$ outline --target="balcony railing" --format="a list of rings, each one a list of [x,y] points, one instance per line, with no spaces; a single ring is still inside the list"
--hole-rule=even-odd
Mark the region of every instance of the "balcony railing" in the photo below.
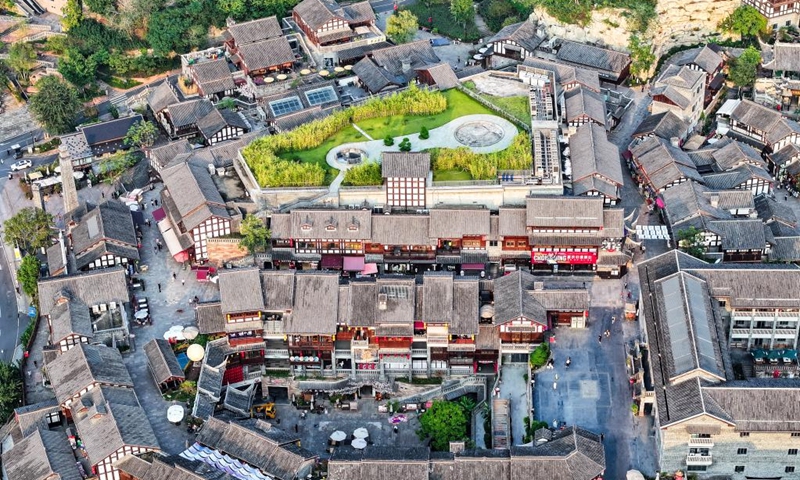
[[[691,438],[688,443],[688,447],[693,447],[710,448],[714,446],[713,439],[709,438]]]
[[[369,346],[369,341],[367,340],[352,340],[351,343],[352,348],[356,349],[357,348],[361,349],[370,347]]]
[[[463,351],[470,352],[475,351],[476,347],[475,344],[459,343],[449,343],[448,346],[448,351]]]
[[[708,466],[712,465],[713,461],[712,459],[712,455],[690,454],[686,456],[686,462],[687,466]]]
[[[733,336],[751,336],[754,338],[770,338],[774,335],[780,337],[794,337],[795,333],[795,329],[782,328],[778,328],[774,330],[770,329],[757,328],[752,330],[745,328],[735,328],[731,330]]]
[[[265,358],[288,358],[289,354],[288,349],[265,349],[264,354]]]
[[[530,352],[533,348],[533,344],[517,343],[502,343],[501,346],[501,351],[504,353],[525,353]]]
[[[427,357],[427,350],[425,349],[412,349],[412,356],[417,357]]]
[[[342,349],[336,349],[335,352],[336,357],[340,359],[351,358],[352,354],[350,350]]]
[[[449,339],[447,335],[428,335],[427,340],[429,346],[447,346],[449,342]]]

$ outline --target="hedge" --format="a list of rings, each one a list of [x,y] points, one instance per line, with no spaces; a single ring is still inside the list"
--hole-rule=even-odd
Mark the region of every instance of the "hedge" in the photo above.
[[[496,178],[498,170],[522,170],[531,168],[531,144],[530,137],[524,133],[519,133],[511,144],[506,150],[485,154],[476,153],[466,147],[461,147],[454,149],[439,148],[430,150],[433,170],[459,170],[468,171],[474,180],[486,180]]]
[[[317,164],[301,163],[281,159],[277,156],[283,153],[300,152],[318,147],[330,137],[355,122],[368,119],[396,115],[431,115],[443,112],[447,107],[447,100],[440,92],[423,89],[411,85],[408,89],[386,97],[375,97],[360,105],[335,112],[329,116],[303,125],[291,131],[258,139],[243,149],[242,153],[257,181],[263,187],[317,186],[324,184],[325,170]]]

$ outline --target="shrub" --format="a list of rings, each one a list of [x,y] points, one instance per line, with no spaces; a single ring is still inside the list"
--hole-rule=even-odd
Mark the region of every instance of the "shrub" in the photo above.
[[[425,139],[429,139],[430,136],[427,127],[424,126],[423,125],[419,134],[419,138],[425,140]]]
[[[381,165],[376,162],[366,162],[362,164],[352,167],[345,172],[344,181],[344,185],[355,186],[363,186],[382,185],[382,178]]]
[[[402,152],[407,152],[411,151],[412,146],[410,141],[408,138],[404,138],[399,145],[399,150]]]
[[[322,119],[307,123],[289,132],[260,138],[249,145],[242,151],[243,155],[260,185],[266,187],[291,186],[314,186],[323,185],[325,178],[325,172],[322,167],[316,164],[291,162],[277,157],[283,153],[300,152],[318,147],[327,139],[353,123],[363,120],[396,115],[430,115],[443,112],[447,107],[447,100],[441,93],[417,88],[412,85],[409,89],[383,98],[374,98],[361,105],[342,110]]]
[[[384,139],[384,145],[386,146],[390,146],[394,145],[394,140],[392,136],[388,134],[387,134],[385,138]]]
[[[533,369],[537,369],[545,365],[549,357],[550,351],[549,344],[545,342],[539,345],[530,355],[530,364]]]
[[[519,170],[530,168],[531,160],[531,145],[530,138],[527,134],[519,133],[511,144],[506,150],[485,154],[479,154],[466,147],[461,147],[454,149],[439,148],[430,150],[433,170],[462,170],[467,172],[476,180],[486,180],[496,178],[498,170]]]

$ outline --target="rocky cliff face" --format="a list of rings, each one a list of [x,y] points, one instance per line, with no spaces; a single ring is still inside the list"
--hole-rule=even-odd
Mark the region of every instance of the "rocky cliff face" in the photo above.
[[[652,21],[644,39],[653,43],[655,55],[659,56],[674,46],[704,42],[711,36],[717,35],[717,25],[741,4],[741,0],[659,0],[656,7],[658,17]],[[543,8],[537,8],[532,15],[551,37],[559,37],[584,42],[594,43],[620,50],[626,50],[630,33],[627,22],[620,9],[601,9],[593,11],[592,20],[586,27],[561,23],[545,12]]]

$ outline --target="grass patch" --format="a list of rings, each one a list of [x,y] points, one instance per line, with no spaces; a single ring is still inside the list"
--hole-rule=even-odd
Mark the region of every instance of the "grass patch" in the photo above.
[[[450,2],[447,0],[429,0],[426,2],[416,2],[407,8],[418,18],[420,26],[431,29],[433,33],[437,33],[455,39],[460,39],[466,42],[470,42],[482,38],[475,23],[474,18],[467,22],[466,28],[454,19],[450,11]],[[433,21],[429,22],[429,18]]]
[[[468,181],[473,179],[469,172],[461,170],[434,170],[433,175],[433,181]]]
[[[490,95],[479,91],[474,82],[468,81],[463,84],[465,88],[475,93],[488,102],[507,112],[511,116],[523,123],[527,125],[531,123],[530,108],[528,97],[523,95],[507,97],[502,97]]]
[[[127,78],[123,79],[116,77],[111,77],[104,80],[108,85],[114,88],[125,90],[133,88],[141,85],[142,83],[132,79]]]

